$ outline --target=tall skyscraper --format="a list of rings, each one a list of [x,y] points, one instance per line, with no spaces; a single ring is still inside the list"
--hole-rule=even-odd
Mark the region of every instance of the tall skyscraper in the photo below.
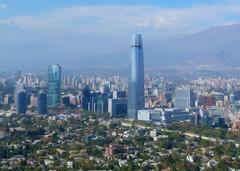
[[[128,92],[128,118],[131,119],[137,119],[137,114],[139,109],[144,109],[145,104],[144,93],[144,66],[143,49],[142,36],[139,34],[133,35],[133,36],[131,44],[130,68],[130,72]]]
[[[83,90],[82,94],[83,92],[82,106],[83,110],[88,111],[90,111],[89,107],[90,101],[90,89],[87,85],[86,88],[85,86]]]
[[[17,99],[18,93],[19,93],[25,90],[25,85],[19,80],[16,84],[15,88],[15,92],[14,97],[15,105],[17,105]]]
[[[21,91],[23,92],[19,92],[17,95],[16,104],[17,111],[17,114],[26,114],[27,110],[27,93],[25,91]]]
[[[89,108],[91,112],[97,112],[97,105],[98,97],[102,94],[99,92],[91,92],[90,95],[90,101],[89,106],[90,104]]]
[[[44,91],[40,91],[38,94],[37,99],[37,105],[38,113],[41,114],[46,114],[48,113],[47,104],[47,95]]]
[[[97,112],[100,113],[107,113],[108,111],[108,94],[104,93],[105,94],[100,94],[98,97],[97,102],[96,106],[97,104]]]
[[[56,64],[58,65],[52,65],[48,67],[48,106],[53,107],[54,107],[60,104],[61,85],[61,69],[60,65]]]

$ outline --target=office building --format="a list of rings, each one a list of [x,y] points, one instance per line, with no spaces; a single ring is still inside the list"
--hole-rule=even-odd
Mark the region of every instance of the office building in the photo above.
[[[47,94],[43,91],[39,91],[37,98],[37,109],[39,114],[46,114],[48,113],[47,104]]]
[[[201,119],[200,120],[200,124],[203,126],[209,126],[211,123],[211,119],[209,115],[208,111],[204,110],[201,110],[199,111]]]
[[[100,113],[107,113],[108,111],[108,94],[102,94],[98,96],[97,103],[97,112]]]
[[[133,35],[133,38],[131,44],[131,48],[130,67],[130,73],[128,89],[128,118],[131,119],[137,119],[137,114],[138,110],[143,109],[144,109],[145,104],[144,93],[144,66],[143,49],[142,36],[139,34],[135,34],[137,35]]]
[[[83,96],[82,99],[82,106],[83,110],[88,111],[89,111],[88,107],[90,102],[90,88],[88,86],[84,87],[84,89],[82,91]]]
[[[108,94],[110,91],[110,89],[108,85],[106,84],[102,84],[104,85],[101,85],[99,89],[102,94]]]
[[[168,103],[172,101],[172,92],[164,92],[164,96],[167,103]]]
[[[70,102],[70,106],[76,106],[74,107],[78,106],[78,97],[76,95],[70,94],[69,97]]]
[[[48,106],[53,107],[58,106],[60,103],[61,85],[61,69],[60,65],[52,65],[48,67]]]
[[[27,110],[27,93],[24,91],[20,92],[17,94],[16,109],[17,107],[17,114],[26,114]]]
[[[70,102],[70,97],[66,95],[65,95],[63,96],[62,97],[62,105],[66,107],[70,106],[71,105]]]
[[[88,111],[95,112],[97,112],[97,105],[98,99],[101,94],[100,92],[96,92],[92,91],[90,94],[90,102],[88,104]]]
[[[25,90],[25,86],[21,81],[20,79],[16,84],[15,88],[15,92],[14,97],[15,105],[17,105],[17,97],[18,93],[19,93]]]
[[[190,108],[195,106],[195,104],[194,93],[192,89],[179,89],[175,91],[175,96],[174,107],[177,108]]]
[[[234,104],[235,100],[235,95],[234,94],[230,94],[229,97],[231,105],[232,104]]]
[[[126,98],[127,97],[126,92],[127,91],[113,91],[112,95],[113,93],[113,96],[114,99],[119,98]]]
[[[236,90],[233,92],[235,99],[235,101],[239,101],[240,99],[240,90]]]
[[[8,94],[7,93],[4,97],[4,104],[10,104],[14,103],[14,99],[12,95]]]
[[[108,99],[108,113],[110,113],[110,116],[114,118],[119,118],[126,117],[127,115],[127,107],[128,103],[127,98],[118,98],[114,99]]]
[[[188,120],[191,118],[190,112],[184,109],[180,109],[168,108],[170,109],[166,109],[162,110],[162,122],[169,123]]]
[[[191,121],[192,125],[197,126],[201,123],[200,122],[201,117],[199,113],[193,113],[191,116]]]
[[[139,110],[138,113],[138,120],[145,121],[159,121],[157,122],[161,121],[161,115],[160,111],[152,110]]]
[[[214,98],[216,102],[220,101],[224,102],[224,94],[223,93],[213,92],[211,94]]]
[[[204,94],[206,95],[199,95],[198,98],[198,106],[203,106],[205,108],[211,106],[215,106],[216,105],[216,101],[214,96],[209,94]]]

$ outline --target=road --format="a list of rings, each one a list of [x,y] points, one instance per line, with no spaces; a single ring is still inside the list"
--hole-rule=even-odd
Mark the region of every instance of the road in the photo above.
[[[228,143],[232,142],[235,143],[236,146],[239,147],[239,142],[238,144],[235,140],[227,139],[221,139],[210,137],[205,136],[201,136],[202,139],[207,140],[214,142],[226,143],[226,142]],[[159,129],[163,132],[173,132],[181,134],[189,137],[196,138],[200,138],[200,135],[194,133],[184,132],[171,130],[163,128],[161,128]],[[151,129],[151,127],[136,124],[133,126],[139,127],[137,128],[142,128]],[[131,127],[132,125],[133,124],[122,122],[121,121],[121,125],[127,127]]]

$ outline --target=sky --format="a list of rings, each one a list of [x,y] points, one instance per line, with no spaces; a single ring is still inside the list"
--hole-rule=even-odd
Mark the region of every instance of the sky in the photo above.
[[[41,29],[53,29],[75,31],[83,33],[112,34],[129,34],[135,32],[140,32],[148,34],[152,33],[165,34],[172,34],[191,33],[215,26],[238,23],[240,20],[240,0],[79,0],[43,0],[39,1],[27,0],[0,0],[0,23],[16,26],[20,28]]]
[[[175,8],[182,8],[189,7],[201,4],[212,4],[223,3],[229,0],[80,0],[82,1],[76,0],[50,0],[52,1],[46,0],[37,1],[27,0],[1,0],[0,3],[4,6],[9,8],[2,13],[2,16],[26,15],[33,15],[47,10],[51,10],[57,8],[63,8],[71,6],[92,6],[99,5],[97,6],[106,5],[125,5],[123,6],[132,5],[151,5],[160,7]],[[229,1],[230,3],[235,2],[233,1]]]
[[[7,70],[9,67],[16,68],[21,68],[24,66],[36,68],[36,64],[42,65],[45,69],[47,65],[57,62],[71,66],[81,64],[85,66],[92,65],[93,61],[97,66],[100,62],[105,65],[112,65],[111,61],[118,63],[116,59],[127,60],[127,53],[132,34],[139,33],[143,34],[146,52],[151,45],[157,46],[159,42],[183,36],[187,34],[192,34],[213,27],[240,23],[240,0],[0,0],[0,71],[3,67]],[[161,53],[152,54],[153,57],[157,57]]]

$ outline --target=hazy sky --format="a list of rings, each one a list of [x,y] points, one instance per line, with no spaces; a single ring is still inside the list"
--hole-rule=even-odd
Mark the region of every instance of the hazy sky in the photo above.
[[[31,0],[0,0],[0,22],[3,24],[7,24],[16,26],[20,28],[41,29],[56,29],[81,32],[82,33],[115,34],[127,34],[135,32],[148,33],[153,33],[153,32],[165,34],[191,33],[197,31],[210,27],[218,25],[230,24],[239,22],[240,18],[240,0],[41,0],[37,1]]]
[[[152,52],[151,46],[159,46],[159,41],[171,37],[178,35],[194,33],[208,28],[220,25],[227,25],[239,23],[240,19],[240,0],[0,0],[0,69],[19,68],[32,68],[41,67],[46,68],[47,64],[58,63],[71,67],[73,66],[106,65],[110,66],[114,63],[123,65],[127,65],[128,53],[131,36],[132,33],[142,33],[144,38],[145,56],[152,59],[162,58],[166,57],[162,53],[165,48],[160,52]],[[174,55],[173,56],[177,58],[180,54]],[[176,51],[170,47],[171,51]]]

